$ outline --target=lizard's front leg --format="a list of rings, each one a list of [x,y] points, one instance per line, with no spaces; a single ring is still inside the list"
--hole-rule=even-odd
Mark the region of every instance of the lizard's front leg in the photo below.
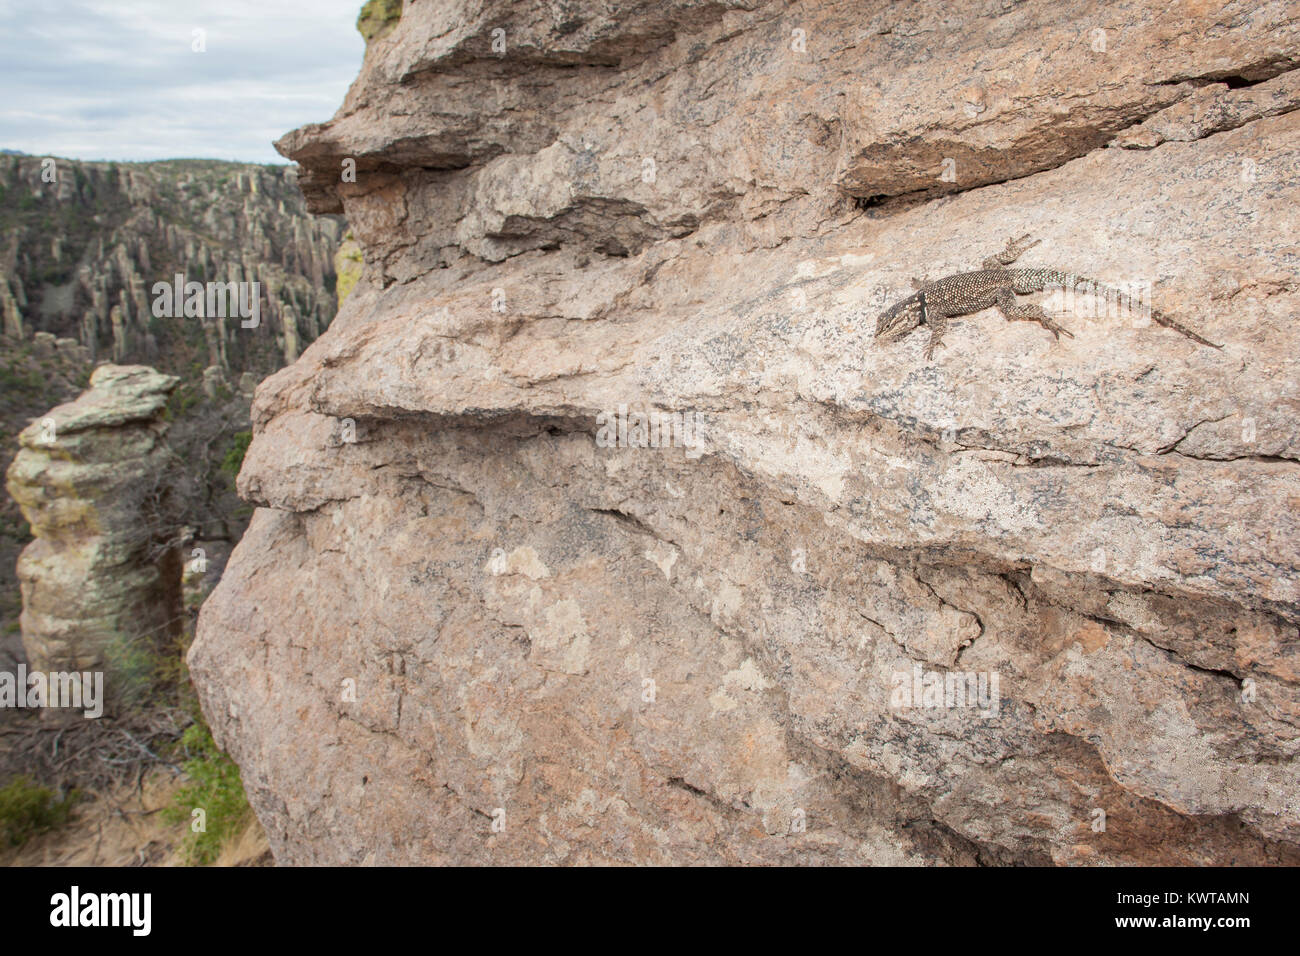
[[[997,270],[1013,263],[1028,249],[1038,244],[1041,240],[1030,241],[1029,234],[1017,238],[1009,239],[1003,251],[982,261],[982,268],[986,270]]]
[[[1041,306],[1035,304],[1018,302],[1010,287],[998,291],[996,306],[1008,320],[1020,320],[1037,322],[1052,333],[1059,340],[1061,333],[1073,339],[1072,333],[1052,320]]]

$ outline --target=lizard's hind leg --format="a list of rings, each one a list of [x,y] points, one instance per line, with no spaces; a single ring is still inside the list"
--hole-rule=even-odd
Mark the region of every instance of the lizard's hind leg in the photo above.
[[[1010,289],[1003,289],[998,295],[996,306],[1009,321],[1021,320],[1037,322],[1052,333],[1059,340],[1061,333],[1073,339],[1072,333],[1052,320],[1043,308],[1035,304],[1018,302]]]
[[[982,268],[986,270],[997,270],[1014,262],[1027,250],[1038,244],[1041,240],[1030,241],[1030,236],[1027,234],[1018,238],[1008,239],[1005,248],[1002,252],[987,258],[982,263]]]
[[[931,334],[923,355],[927,361],[932,359],[936,348],[942,345],[942,338],[947,329],[948,322],[947,317],[935,313],[930,316],[928,323],[931,330]]]

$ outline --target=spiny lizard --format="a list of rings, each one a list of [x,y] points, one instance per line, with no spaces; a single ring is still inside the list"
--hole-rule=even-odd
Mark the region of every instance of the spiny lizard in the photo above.
[[[1017,302],[1015,295],[1040,292],[1048,288],[1070,289],[1114,298],[1127,309],[1139,308],[1130,296],[1092,279],[1052,269],[1007,269],[1025,250],[1038,243],[1024,236],[1008,241],[1003,252],[984,260],[982,270],[953,275],[926,284],[913,279],[916,292],[887,309],[878,317],[875,338],[886,341],[902,338],[922,323],[930,325],[931,335],[924,354],[928,361],[941,343],[950,318],[968,315],[996,305],[1008,320],[1036,321],[1059,338],[1062,333],[1073,338],[1071,333],[1051,319],[1040,305]],[[1162,313],[1150,309],[1152,320],[1207,346],[1221,348]]]

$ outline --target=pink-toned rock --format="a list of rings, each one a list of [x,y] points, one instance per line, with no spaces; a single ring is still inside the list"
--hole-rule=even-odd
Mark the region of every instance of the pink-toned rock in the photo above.
[[[363,71],[336,119],[282,139],[317,209],[344,210],[365,251],[366,272],[326,335],[259,389],[240,492],[262,506],[202,615],[191,662],[214,732],[235,757],[280,862],[1300,863],[1300,359],[1294,238],[1300,179],[1300,116],[1292,112],[1297,18],[1280,5],[1029,3],[959,15],[940,2],[871,7],[754,3],[573,5],[563,22],[544,3],[411,4],[391,33],[370,43]],[[1074,339],[986,312],[956,320],[934,361],[923,360],[923,332],[886,347],[872,342],[875,314],[919,278],[965,271],[1025,232],[1042,240],[1022,261],[1140,286],[1154,305],[1226,346],[1210,350],[1137,316],[1044,297]],[[357,183],[338,181],[343,158],[357,160]]]

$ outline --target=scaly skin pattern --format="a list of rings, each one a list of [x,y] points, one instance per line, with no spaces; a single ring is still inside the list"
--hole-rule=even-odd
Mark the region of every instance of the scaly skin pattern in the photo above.
[[[1036,243],[1023,237],[1008,241],[1004,252],[983,261],[983,269],[950,276],[925,284],[914,282],[918,290],[885,311],[877,319],[876,338],[885,341],[900,339],[921,324],[929,325],[932,333],[924,354],[927,360],[933,357],[934,350],[941,344],[950,318],[968,315],[996,305],[1007,319],[1038,322],[1057,337],[1073,335],[1049,317],[1041,306],[1017,301],[1015,296],[1059,288],[1087,293],[1115,301],[1129,311],[1142,308],[1128,295],[1093,279],[1053,269],[1009,269],[1005,267]],[[1150,319],[1206,346],[1221,348],[1164,314],[1150,309]]]

